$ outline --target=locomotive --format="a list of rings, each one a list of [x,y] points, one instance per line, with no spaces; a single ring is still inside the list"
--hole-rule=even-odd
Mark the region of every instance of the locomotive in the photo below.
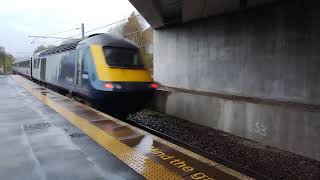
[[[37,81],[71,93],[84,99],[92,106],[110,113],[128,113],[136,111],[144,106],[151,98],[153,94],[159,85],[153,81],[151,74],[144,66],[139,48],[131,42],[121,37],[118,37],[107,34],[95,34],[82,39],[76,40],[73,42],[65,44],[34,54],[32,58],[27,60],[16,62],[12,65],[15,73],[20,74]]]

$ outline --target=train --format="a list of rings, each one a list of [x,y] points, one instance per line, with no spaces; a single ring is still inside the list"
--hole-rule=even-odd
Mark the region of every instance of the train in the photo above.
[[[150,72],[145,68],[139,48],[132,42],[123,38],[104,33],[102,34],[94,34],[81,39],[36,53],[29,59],[18,61],[13,64],[13,72],[24,76],[38,82],[70,93],[85,100],[85,102],[96,108],[101,109],[110,113],[130,113],[141,109],[152,97],[159,85],[154,81]]]

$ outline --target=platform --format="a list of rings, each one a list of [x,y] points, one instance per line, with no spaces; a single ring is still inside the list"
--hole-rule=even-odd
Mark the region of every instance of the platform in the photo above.
[[[205,179],[209,180],[216,179],[253,179],[245,175],[180,147],[100,112],[73,100],[38,85],[20,76],[0,76],[0,132],[1,136],[0,143],[0,175],[6,179],[126,179]]]
[[[62,179],[66,180],[71,179],[77,180],[100,179],[143,179],[143,177],[130,168],[124,163],[119,160],[113,155],[104,149],[53,110],[33,96],[29,91],[18,85],[12,77],[6,76],[0,76],[0,160],[0,173],[1,179],[13,180],[30,179],[34,180],[51,179]]]

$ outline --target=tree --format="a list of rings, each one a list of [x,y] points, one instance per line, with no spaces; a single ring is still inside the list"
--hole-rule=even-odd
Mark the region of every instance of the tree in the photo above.
[[[1,69],[3,73],[6,73],[11,70],[11,66],[14,59],[13,56],[5,51],[5,48],[0,46],[0,71]]]
[[[134,12],[132,12],[129,17],[128,20],[123,23],[119,23],[118,25],[114,26],[108,30],[108,33],[115,35],[119,35],[130,40],[139,46],[142,46],[146,44],[146,43],[151,44],[152,44],[153,40],[152,39],[153,33],[153,29],[150,27],[146,29],[143,27],[145,27],[143,19]]]
[[[5,65],[5,51],[4,47],[1,47],[0,45],[0,68],[3,68]]]
[[[121,33],[123,37],[127,38],[132,41],[136,43],[138,45],[142,45],[141,42],[142,36],[141,38],[141,33],[143,30],[142,24],[141,24],[139,19],[135,12],[132,12],[128,20],[123,26]]]
[[[141,31],[142,36],[141,34],[141,39],[142,45],[153,45],[153,29],[150,27],[148,28],[142,32]]]
[[[139,48],[139,49],[141,57],[142,57],[147,69],[148,69],[153,72],[153,54],[152,50],[153,40],[153,31],[152,27],[146,28],[146,24],[145,20],[144,20],[134,12],[132,12],[127,21],[124,22],[112,27],[112,28],[108,30],[108,33],[115,35],[119,35],[133,42],[140,47]]]

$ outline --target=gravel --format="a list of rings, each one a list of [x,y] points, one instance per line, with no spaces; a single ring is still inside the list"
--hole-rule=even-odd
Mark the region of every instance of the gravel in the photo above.
[[[134,114],[130,114],[127,118],[127,120],[147,127],[167,135],[184,143],[202,150],[205,154],[209,154],[214,157],[228,161],[237,166],[254,172],[259,175],[268,179],[311,179],[320,180],[320,162],[306,157],[268,146],[265,146],[257,142],[243,138],[221,131],[195,124],[188,121],[175,118],[165,114],[145,109]]]

